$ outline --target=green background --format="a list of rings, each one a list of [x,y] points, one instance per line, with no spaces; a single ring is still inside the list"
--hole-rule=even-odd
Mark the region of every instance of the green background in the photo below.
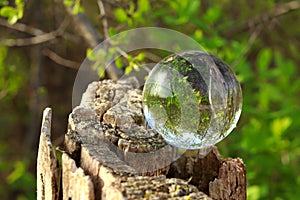
[[[92,28],[102,35],[106,36],[137,27],[152,26],[164,27],[179,31],[190,36],[200,43],[207,51],[221,58],[231,65],[242,85],[243,93],[243,109],[241,118],[235,130],[223,141],[218,144],[219,150],[224,157],[241,157],[247,166],[247,187],[248,199],[297,199],[300,195],[300,140],[298,136],[300,129],[300,86],[299,71],[300,29],[300,1],[255,0],[251,1],[211,0],[144,0],[126,1],[122,0],[102,1],[106,12],[105,20],[101,15],[96,1],[67,0],[63,2],[51,0],[31,1],[22,2],[22,0],[10,1],[0,0],[0,136],[0,195],[2,199],[36,199],[35,171],[37,147],[42,110],[47,106],[53,107],[53,145],[61,144],[67,125],[67,117],[71,110],[71,91],[78,67],[92,47],[85,40],[78,30],[79,23],[71,19],[78,15],[86,15]],[[143,54],[134,53],[125,59],[116,61],[116,65],[126,73],[137,68],[145,59]],[[53,37],[42,41],[36,36],[51,32]],[[68,16],[65,6],[73,5],[72,16]],[[59,28],[65,18],[66,23],[57,35],[52,32]],[[108,26],[103,26],[103,21],[108,21]]]

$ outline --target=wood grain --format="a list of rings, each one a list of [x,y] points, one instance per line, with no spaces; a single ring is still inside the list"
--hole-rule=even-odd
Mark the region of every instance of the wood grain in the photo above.
[[[51,123],[52,111],[50,108],[46,108],[43,113],[43,117],[42,121],[40,138],[39,142],[39,146],[37,160],[37,200],[45,200],[43,199],[51,200],[57,200],[59,196],[59,189],[58,170],[59,172],[58,164],[55,153],[52,146],[51,139]]]
[[[246,172],[244,163],[240,158],[232,159],[222,159],[216,147],[206,150],[183,151],[166,144],[159,134],[145,126],[142,108],[141,92],[136,86],[136,82],[133,78],[116,82],[109,80],[91,83],[83,95],[80,106],[74,108],[69,117],[68,131],[65,135],[64,151],[62,158],[62,193],[63,199],[94,199],[98,200],[163,199],[237,199],[241,200],[246,199]],[[210,152],[205,156],[203,158],[203,152]],[[46,190],[40,187],[41,194]],[[48,184],[49,178],[45,179]],[[49,156],[46,160],[51,160]]]

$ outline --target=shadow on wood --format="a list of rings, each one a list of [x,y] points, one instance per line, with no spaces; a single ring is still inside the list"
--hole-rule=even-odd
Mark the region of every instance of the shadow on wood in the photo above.
[[[136,88],[138,84],[133,77],[125,80],[116,82],[109,80],[91,83],[82,98],[81,104],[73,110],[69,117],[69,123],[64,145],[65,151],[62,156],[62,187],[61,195],[63,199],[109,199],[113,200],[124,199],[240,199],[246,199],[246,184],[245,167],[241,159],[222,159],[215,146],[205,158],[199,158],[199,151],[187,151],[183,152],[165,143],[161,136],[152,130],[146,128],[143,115],[141,90]],[[43,153],[42,161],[40,150],[38,158],[38,199],[59,199],[58,192],[58,175],[47,175],[52,173],[57,174],[57,170],[49,167],[50,163],[57,163],[52,148]],[[50,126],[47,126],[47,142],[44,142],[43,122],[39,150],[51,146],[50,137]],[[54,187],[45,190],[50,185]]]

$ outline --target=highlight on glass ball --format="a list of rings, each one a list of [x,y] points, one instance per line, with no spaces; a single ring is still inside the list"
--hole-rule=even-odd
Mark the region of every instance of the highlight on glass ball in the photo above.
[[[201,149],[212,146],[226,137],[235,127],[241,113],[242,103],[242,91],[239,83],[231,68],[220,59],[202,51],[190,50],[170,55],[158,63],[151,71],[145,83],[143,91],[143,109],[146,120],[150,127],[159,133],[170,145],[186,149]]]

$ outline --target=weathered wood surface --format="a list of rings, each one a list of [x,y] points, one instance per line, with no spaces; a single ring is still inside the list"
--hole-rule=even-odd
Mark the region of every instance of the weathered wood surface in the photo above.
[[[76,199],[94,199],[94,186],[90,177],[85,175],[84,171],[80,168],[77,167],[74,160],[69,157],[70,156],[63,152],[62,157],[62,186],[63,200]]]
[[[43,113],[43,117],[42,121],[40,138],[39,145],[37,160],[37,200],[43,200],[45,199],[50,200],[54,200],[58,199],[59,195],[59,189],[58,170],[59,172],[58,163],[52,146],[51,139],[51,122],[52,112],[50,108],[46,108]]]
[[[219,169],[218,177],[212,182],[209,183],[209,193],[212,198],[217,199],[246,199],[246,180],[245,173],[246,171],[245,166],[243,162],[240,158],[234,159],[229,158],[222,161],[221,160],[221,165]]]
[[[63,156],[63,173],[62,177],[63,199],[82,199],[80,194],[87,194],[89,199],[202,199],[246,199],[246,186],[245,167],[241,159],[222,159],[215,146],[207,156],[200,158],[201,151],[192,151],[180,152],[178,149],[168,146],[158,134],[144,126],[144,119],[142,111],[141,90],[137,89],[137,84],[134,78],[115,83],[109,80],[91,83],[82,98],[81,104],[73,110],[69,117],[68,131],[65,137],[65,152]]]

